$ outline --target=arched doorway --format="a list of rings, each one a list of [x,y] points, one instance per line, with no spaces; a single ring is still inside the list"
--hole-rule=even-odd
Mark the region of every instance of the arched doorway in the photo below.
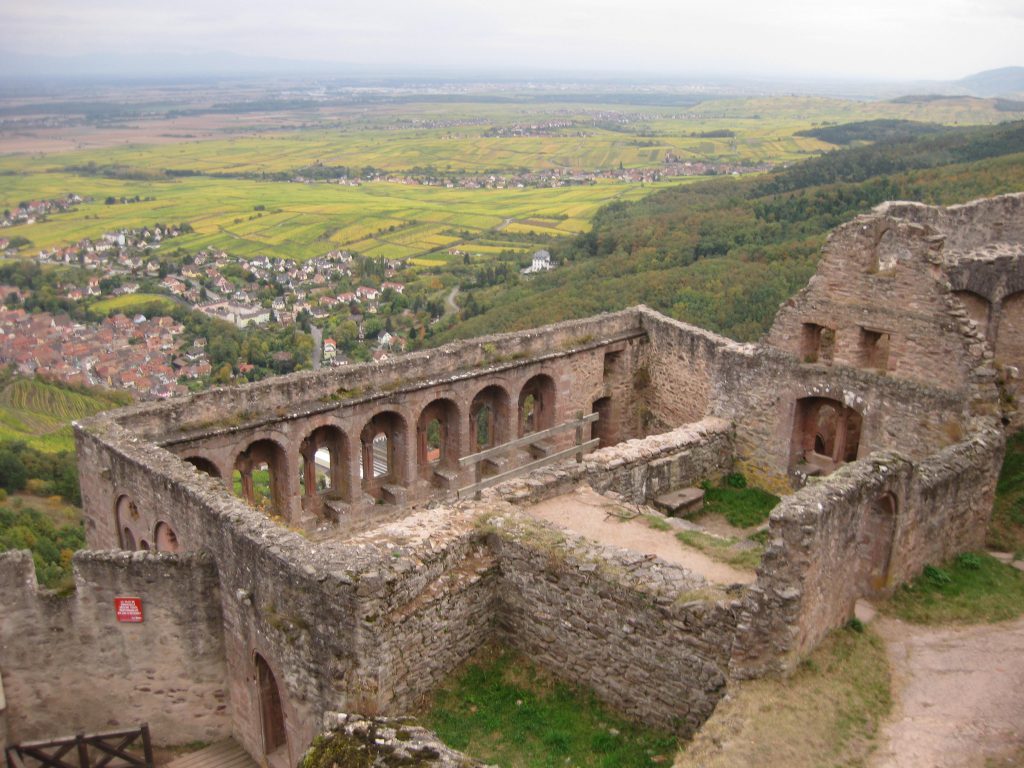
[[[275,676],[267,661],[257,652],[254,656],[256,690],[263,741],[264,752],[269,755],[286,746],[287,740],[284,712],[282,701]]]
[[[858,412],[837,400],[821,397],[808,397],[798,400],[796,404],[792,442],[791,469],[799,467],[807,474],[829,474],[844,463],[857,460],[862,426],[862,417]]]
[[[612,422],[612,401],[610,397],[602,397],[592,403],[592,412],[598,414],[598,421],[591,423],[591,439],[599,439],[599,449],[615,444],[617,437]]]

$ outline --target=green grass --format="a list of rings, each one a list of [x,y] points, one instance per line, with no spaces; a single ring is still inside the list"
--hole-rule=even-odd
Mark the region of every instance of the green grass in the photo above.
[[[758,525],[767,520],[770,512],[779,502],[779,497],[761,489],[747,486],[745,477],[738,473],[732,473],[723,478],[718,486],[712,486],[706,482],[701,484],[705,491],[703,508],[694,516],[698,517],[708,514],[720,514],[732,525],[738,528],[746,528]]]
[[[922,624],[973,623],[996,622],[1015,618],[1024,613],[1024,573],[985,554],[965,553],[940,566],[927,566],[919,577],[901,586],[882,608],[885,613],[913,623]]]
[[[824,766],[865,766],[876,744],[880,723],[892,707],[888,664],[882,640],[869,629],[859,632],[849,628],[833,631],[792,676],[730,682],[730,694],[675,763],[678,768],[735,768],[742,765],[763,768],[820,768]]]
[[[527,659],[508,651],[491,647],[480,653],[436,693],[422,720],[450,746],[482,760],[508,768],[561,768],[568,766],[618,768],[645,767],[654,764],[654,759],[669,765],[677,748],[675,737],[630,723],[612,714],[588,692],[565,684],[538,670]]]
[[[754,540],[746,540],[754,543],[740,544],[744,540],[713,536],[695,531],[680,531],[676,533],[676,538],[685,545],[699,550],[713,559],[742,569],[753,570],[758,566],[764,553],[764,545]]]
[[[1024,430],[1009,438],[1006,445],[1006,453],[997,485],[992,517],[987,540],[988,547],[1017,553],[1018,557],[1024,558]]]
[[[154,294],[141,294],[137,293],[123,295],[101,300],[91,305],[90,312],[94,317],[104,317],[117,312],[132,314],[138,312],[157,312],[168,313],[179,305],[176,302],[165,296]]]

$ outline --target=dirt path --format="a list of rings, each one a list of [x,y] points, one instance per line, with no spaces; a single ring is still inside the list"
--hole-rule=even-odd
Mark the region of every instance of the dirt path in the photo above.
[[[1020,757],[1024,748],[1024,618],[1000,624],[963,627],[923,627],[881,617],[873,622],[886,644],[893,675],[895,706],[889,722],[881,729],[880,748],[871,763],[872,768],[980,768],[987,765],[1019,765],[1013,756]]]
[[[643,520],[622,520],[608,513],[618,507],[613,501],[599,494],[588,486],[582,486],[573,492],[547,500],[524,510],[527,514],[554,524],[561,528],[608,545],[612,545],[647,554],[652,554],[702,575],[710,582],[724,585],[754,582],[755,573],[739,570],[727,564],[713,560],[701,552],[686,546],[676,539],[673,531],[654,530]]]

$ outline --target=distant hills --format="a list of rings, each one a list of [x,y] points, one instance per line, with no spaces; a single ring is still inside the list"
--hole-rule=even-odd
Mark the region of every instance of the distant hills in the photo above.
[[[1024,67],[1016,66],[1011,66],[981,72],[968,76],[956,82],[967,90],[971,95],[987,97],[1024,95]]]

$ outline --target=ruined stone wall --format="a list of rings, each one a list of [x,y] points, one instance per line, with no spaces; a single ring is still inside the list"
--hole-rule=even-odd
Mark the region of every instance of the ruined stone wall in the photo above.
[[[894,453],[880,452],[854,464],[844,466],[824,480],[783,499],[770,517],[771,543],[758,570],[758,580],[744,601],[732,664],[734,675],[747,676],[793,667],[798,659],[815,648],[827,632],[851,619],[856,599],[886,595],[896,586],[918,575],[926,563],[941,563],[957,553],[982,547],[1003,452],[1002,436],[992,429],[916,463]]]
[[[863,417],[858,457],[880,449],[898,450],[914,458],[922,458],[961,439],[971,426],[964,388],[953,392],[929,385],[897,379],[841,365],[809,364],[786,352],[759,345],[739,344],[647,310],[641,310],[648,337],[654,396],[650,401],[658,419],[672,423],[694,421],[707,414],[734,424],[736,466],[757,483],[784,493],[790,488],[789,474],[794,454],[794,426],[797,400],[808,397],[827,397],[854,409]],[[995,390],[991,383],[979,385],[995,400]],[[699,404],[702,412],[687,410],[687,405]],[[660,394],[665,387],[672,397]]]
[[[499,619],[502,640],[560,678],[591,688],[599,698],[625,715],[690,736],[708,717],[725,691],[727,669],[735,625],[734,604],[721,593],[713,593],[703,579],[660,560],[621,550],[600,547],[550,529],[542,532],[535,523],[506,517],[496,523],[495,541],[501,570]]]
[[[652,431],[661,431],[699,420],[712,412],[715,382],[723,355],[741,354],[750,349],[750,345],[742,345],[695,326],[673,320],[646,308],[640,308],[640,317],[649,339],[643,366],[637,370],[637,383],[638,407],[642,408]]]
[[[380,363],[345,366],[272,378],[242,386],[218,388],[162,403],[140,405],[119,411],[118,421],[140,436],[159,441],[167,437],[168,431],[190,425],[219,424],[232,417],[283,415],[300,404],[345,399],[353,392],[368,393],[395,392],[408,383],[443,379],[467,372],[478,371],[516,361],[584,348],[601,341],[640,330],[636,309],[631,309],[579,320],[568,321],[525,331],[481,337],[428,350],[401,355]]]
[[[355,592],[350,573],[361,562],[351,552],[328,545],[317,546],[225,493],[216,481],[155,447],[137,440],[116,424],[100,416],[91,431],[77,431],[79,458],[91,471],[81,476],[83,505],[97,529],[87,532],[93,539],[107,536],[116,499],[123,495],[133,498],[140,510],[153,509],[173,513],[179,540],[186,549],[208,549],[217,564],[232,734],[253,755],[263,754],[256,684],[255,653],[266,659],[280,689],[288,738],[288,760],[294,763],[314,735],[314,721],[325,710],[346,708],[346,682],[356,664]]]
[[[615,493],[635,503],[644,503],[670,490],[696,485],[702,480],[718,477],[732,471],[734,451],[732,426],[723,420],[710,417],[663,433],[631,440],[585,455],[581,464],[569,460],[538,470],[523,478],[510,480],[487,494],[489,498],[498,498],[520,505],[533,504],[570,491],[585,482],[600,493]]]
[[[982,360],[983,347],[975,348],[964,334],[961,319],[950,314],[949,285],[942,270],[942,239],[931,228],[878,212],[841,226],[830,235],[817,270],[807,286],[780,308],[768,337],[770,344],[806,361],[873,369],[891,376],[950,390],[962,389]],[[813,336],[808,324],[824,329],[827,336]]]
[[[359,661],[346,685],[352,712],[400,714],[409,710],[492,635],[497,570],[494,555],[473,525],[474,514],[465,509],[440,507],[411,514],[406,518],[352,540],[347,545],[367,565],[353,574],[357,590],[356,621],[358,628],[353,651]]]
[[[209,556],[79,552],[74,559],[75,592],[63,597],[37,586],[32,560],[28,552],[0,553],[0,660],[7,701],[8,740],[12,742],[58,737],[77,731],[108,730],[148,722],[156,744],[177,744],[196,740],[213,741],[229,735],[231,726],[227,703],[227,679],[216,568]],[[114,611],[114,596],[135,596],[143,600],[143,623],[117,623]]]

